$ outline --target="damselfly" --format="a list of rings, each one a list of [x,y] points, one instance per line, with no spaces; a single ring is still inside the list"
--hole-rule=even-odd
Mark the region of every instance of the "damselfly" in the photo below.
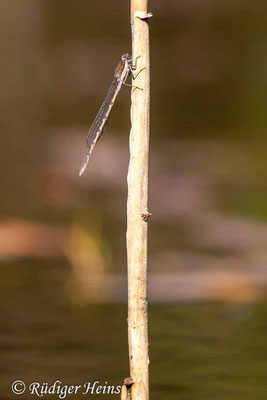
[[[85,159],[81,167],[79,174],[81,176],[84,172],[86,168],[90,158],[92,152],[96,144],[100,138],[103,132],[106,125],[112,109],[115,100],[123,84],[127,85],[125,82],[130,72],[132,72],[132,57],[126,53],[121,56],[121,60],[115,70],[113,80],[110,86],[105,99],[99,110],[99,111],[89,130],[87,138],[87,143],[88,151]]]

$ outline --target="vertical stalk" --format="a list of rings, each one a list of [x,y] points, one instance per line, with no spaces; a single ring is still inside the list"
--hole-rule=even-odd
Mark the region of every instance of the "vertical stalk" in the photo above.
[[[147,241],[148,225],[147,220],[149,215],[148,210],[148,176],[149,152],[150,106],[150,74],[149,51],[149,30],[147,18],[152,15],[147,14],[148,0],[131,0],[132,53],[133,63],[137,62],[134,74],[137,75],[132,84],[138,88],[132,90],[131,100],[132,104],[131,109],[130,155],[128,174],[127,226],[127,252],[128,274],[128,334],[130,370],[132,386],[126,386],[131,392],[131,400],[148,400],[149,386],[148,328],[147,301]]]

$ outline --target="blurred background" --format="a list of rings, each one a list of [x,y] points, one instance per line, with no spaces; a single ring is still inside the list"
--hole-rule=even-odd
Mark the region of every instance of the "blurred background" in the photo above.
[[[125,86],[119,95],[105,133],[97,146],[84,176],[80,178],[78,172],[86,151],[86,135],[110,84],[114,69],[123,52],[131,52],[128,2],[123,0],[110,1],[64,0],[0,0],[1,91],[0,96],[1,151],[0,244],[0,399],[14,399],[10,386],[15,379],[53,383],[57,379],[68,385],[97,380],[118,386],[128,374],[125,231],[126,215],[130,89]],[[151,371],[151,398],[158,399],[266,400],[267,383],[267,155],[266,73],[267,9],[265,0],[178,0],[151,0],[150,8],[154,16],[150,21],[151,45],[151,119],[150,210],[153,215],[149,222],[149,324]],[[29,399],[26,391],[19,399]]]

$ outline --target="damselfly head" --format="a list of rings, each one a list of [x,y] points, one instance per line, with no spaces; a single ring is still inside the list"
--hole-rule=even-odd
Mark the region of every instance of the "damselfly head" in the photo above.
[[[123,61],[125,61],[128,60],[126,61],[131,62],[132,58],[128,53],[124,53],[126,54],[122,54],[121,59]]]

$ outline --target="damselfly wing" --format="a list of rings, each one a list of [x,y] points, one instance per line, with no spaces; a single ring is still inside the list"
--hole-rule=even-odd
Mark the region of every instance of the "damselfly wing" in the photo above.
[[[106,125],[116,98],[131,69],[131,57],[128,53],[121,55],[121,60],[115,70],[113,80],[109,88],[106,96],[104,101],[101,106],[96,117],[91,126],[87,138],[87,145],[88,149],[86,157],[81,167],[79,174],[81,176],[84,172],[87,166],[92,152],[96,144],[102,135],[103,132]]]

